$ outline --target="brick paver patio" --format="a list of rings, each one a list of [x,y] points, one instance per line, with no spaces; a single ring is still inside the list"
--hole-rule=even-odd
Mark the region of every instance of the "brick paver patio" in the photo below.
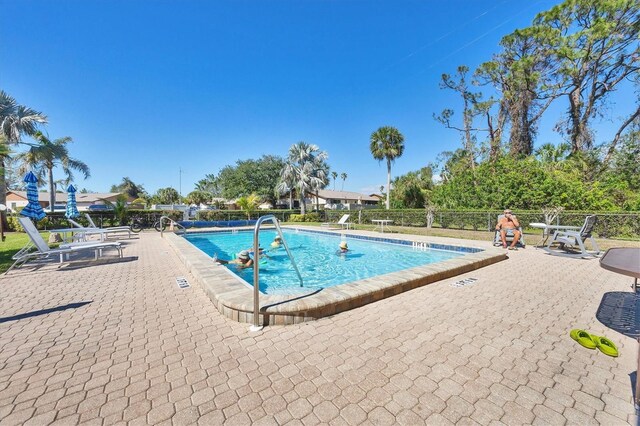
[[[305,324],[267,327],[262,333],[248,333],[247,326],[222,317],[165,241],[152,232],[138,239],[126,240],[125,259],[61,267],[52,264],[39,269],[23,268],[0,279],[0,424],[166,424],[419,424],[626,424],[635,422],[632,394],[638,347],[636,341],[603,325],[594,317],[604,295],[623,297],[632,280],[601,269],[596,261],[552,257],[532,248],[511,253],[508,260],[456,278],[442,281],[357,309]],[[618,345],[622,356],[614,358],[583,348],[568,337],[569,329],[578,327],[608,336]],[[472,286],[453,288],[450,283],[466,276],[479,279]],[[192,288],[179,289],[175,277],[184,276],[192,282]]]

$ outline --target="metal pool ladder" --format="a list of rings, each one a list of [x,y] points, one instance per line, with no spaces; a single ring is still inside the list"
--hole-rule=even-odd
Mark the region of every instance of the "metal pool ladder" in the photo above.
[[[253,324],[250,328],[250,331],[258,331],[263,328],[259,320],[259,239],[259,233],[261,224],[265,222],[270,221],[274,224],[283,244],[289,258],[296,272],[300,282],[300,287],[303,287],[303,280],[296,263],[285,240],[277,218],[273,215],[266,215],[259,218],[256,223],[254,229],[254,239],[253,250],[254,254],[253,273],[254,305],[253,320]]]

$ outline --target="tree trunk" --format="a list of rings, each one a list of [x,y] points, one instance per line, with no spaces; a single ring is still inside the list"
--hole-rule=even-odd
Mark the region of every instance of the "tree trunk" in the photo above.
[[[5,172],[5,156],[0,154],[0,204],[7,205],[6,196],[7,189],[6,185]],[[5,211],[0,211],[0,220],[2,223],[1,225],[3,230],[8,230],[8,224]]]
[[[391,165],[391,160],[387,158],[387,168],[388,172],[387,179],[387,190],[386,205],[386,209],[389,210],[390,208],[390,196],[391,190],[390,185]]]
[[[50,212],[54,212],[55,198],[55,184],[53,178],[53,167],[49,168],[48,169],[49,186],[50,196]]]
[[[302,215],[306,214],[306,207],[304,197],[304,192],[301,190],[300,190],[298,195],[299,197],[301,212]]]
[[[289,210],[292,210],[293,208],[293,197],[292,188],[289,192]]]
[[[569,111],[571,127],[569,130],[571,143],[571,149],[572,155],[585,149],[586,149],[586,145],[584,124],[581,119],[582,99],[580,88],[575,88],[569,95],[570,106]]]

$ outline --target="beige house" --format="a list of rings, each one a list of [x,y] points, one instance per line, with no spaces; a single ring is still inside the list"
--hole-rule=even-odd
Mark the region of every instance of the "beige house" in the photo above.
[[[104,200],[115,202],[119,194],[120,193],[84,193],[76,192],[76,196],[77,206],[79,210],[86,210],[90,205],[99,204],[104,204]],[[7,191],[6,200],[7,198],[7,207],[12,210],[25,207],[28,204],[26,191]],[[45,209],[49,209],[50,199],[50,194],[47,192],[38,192],[39,204]],[[57,192],[55,195],[55,201],[56,205],[66,205],[68,194],[65,192]]]
[[[374,196],[349,191],[319,190],[317,194],[313,194],[311,198],[307,200],[307,204],[310,208],[314,208],[318,204],[320,209],[337,210],[350,210],[364,208],[375,208],[378,204],[379,198]]]

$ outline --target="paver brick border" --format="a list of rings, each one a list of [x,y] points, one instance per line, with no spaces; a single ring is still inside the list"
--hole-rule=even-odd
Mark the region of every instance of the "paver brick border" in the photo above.
[[[305,322],[332,315],[368,304],[419,287],[481,268],[506,259],[506,253],[502,250],[491,247],[475,247],[471,244],[460,245],[450,244],[459,247],[472,247],[480,250],[456,258],[352,282],[327,288],[304,295],[260,295],[260,322],[265,325],[273,324],[282,325]],[[253,290],[245,284],[234,274],[225,267],[216,263],[207,255],[184,238],[174,233],[164,233],[165,238],[208,296],[223,315],[233,320],[245,323],[253,323]],[[384,237],[388,239],[425,243],[430,242],[428,237],[409,235]],[[366,231],[335,231],[336,235],[379,237],[379,234]]]

